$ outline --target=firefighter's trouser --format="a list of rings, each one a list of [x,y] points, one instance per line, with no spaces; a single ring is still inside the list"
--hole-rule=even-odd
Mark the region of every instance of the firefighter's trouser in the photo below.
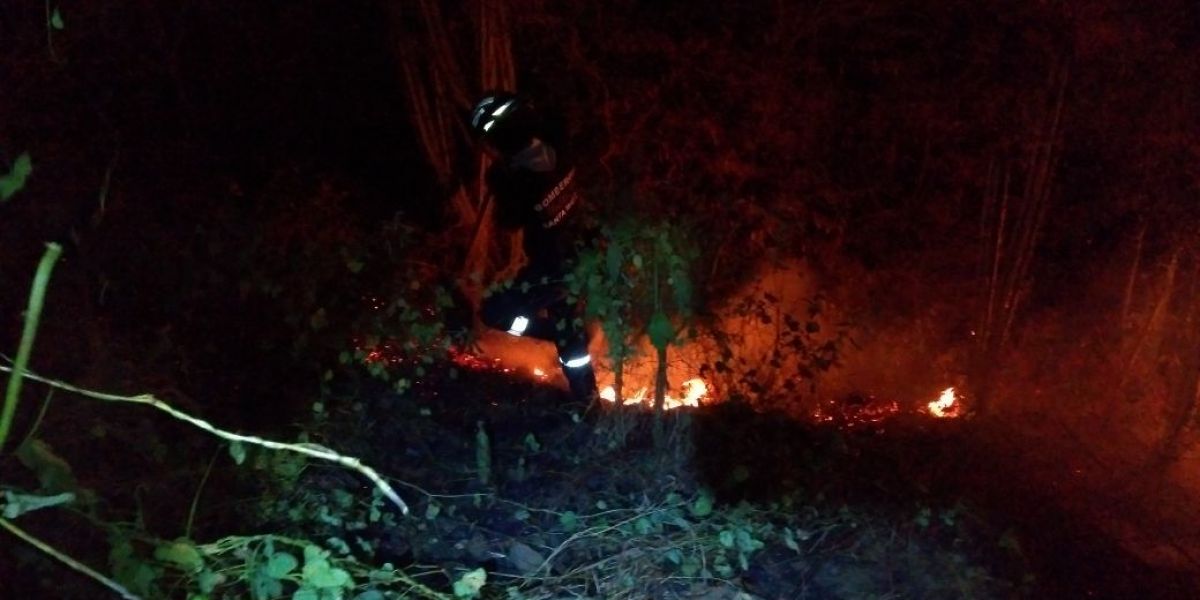
[[[512,281],[484,298],[481,309],[481,319],[487,326],[507,331],[508,334],[555,342],[560,363],[574,399],[588,403],[596,394],[595,376],[588,349],[588,334],[582,322],[578,303],[569,301],[569,295],[563,284],[554,277],[544,276],[534,269],[526,267]]]

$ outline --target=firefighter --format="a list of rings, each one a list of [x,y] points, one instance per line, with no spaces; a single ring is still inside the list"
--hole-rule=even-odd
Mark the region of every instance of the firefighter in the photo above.
[[[577,255],[587,239],[580,215],[581,198],[576,183],[576,169],[561,138],[545,122],[528,100],[510,92],[489,93],[472,109],[469,126],[492,161],[484,179],[493,201],[496,224],[502,229],[523,231],[523,249],[528,261],[511,282],[485,296],[479,313],[485,325],[519,336],[554,342],[573,400],[589,403],[596,397],[595,375],[588,350],[588,336],[578,302],[570,302],[564,278],[574,267]]]

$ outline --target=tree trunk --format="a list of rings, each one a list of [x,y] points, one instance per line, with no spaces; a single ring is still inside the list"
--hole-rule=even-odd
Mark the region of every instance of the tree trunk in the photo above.
[[[654,435],[656,444],[661,446],[665,439],[664,423],[665,403],[665,395],[667,387],[667,347],[665,346],[657,348],[657,367],[655,383],[655,426]]]
[[[1123,330],[1129,328],[1129,315],[1136,286],[1137,276],[1140,269],[1144,245],[1145,235],[1147,230],[1148,224],[1143,222],[1139,230],[1136,240],[1134,255],[1125,289],[1120,316],[1120,324]]]
[[[1018,195],[1010,193],[1010,176],[1008,167],[989,169],[989,184],[984,202],[980,225],[987,247],[981,251],[978,272],[987,274],[986,295],[980,308],[976,340],[968,365],[976,413],[985,416],[990,410],[997,364],[1010,339],[1019,309],[1027,297],[1031,286],[1035,250],[1045,221],[1060,153],[1061,125],[1068,71],[1065,65],[1055,69],[1050,75],[1051,102],[1040,122],[1033,125],[1030,134],[1034,140],[1024,168],[1022,189]]]
[[[458,173],[459,157],[468,150],[461,115],[465,115],[479,89],[516,89],[515,67],[511,46],[509,9],[506,0],[479,0],[477,7],[477,40],[456,40],[451,37],[451,20],[442,11],[442,4],[436,0],[389,3],[390,21],[409,99],[409,111],[423,151],[442,188],[444,197],[436,200],[448,202],[450,212],[468,244],[462,249],[460,275],[479,273],[482,279],[511,274],[520,258],[519,241],[495,230],[482,180],[483,163],[476,173]],[[471,47],[479,48],[478,85],[470,85],[460,50]],[[474,302],[479,300],[480,290],[463,290]]]

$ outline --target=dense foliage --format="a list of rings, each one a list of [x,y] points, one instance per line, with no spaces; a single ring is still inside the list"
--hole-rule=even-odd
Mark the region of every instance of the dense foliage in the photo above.
[[[636,414],[569,415],[536,386],[446,360],[470,348],[471,296],[493,272],[466,273],[471,241],[450,197],[478,184],[474,152],[449,105],[433,113],[453,135],[439,151],[456,173],[434,175],[406,87],[404,61],[448,51],[466,68],[463,80],[431,82],[453,98],[488,80],[474,59],[496,33],[480,32],[480,2],[418,2],[440,8],[436,48],[414,43],[430,26],[387,2],[117,2],[0,4],[0,355],[13,354],[22,339],[29,279],[47,240],[63,244],[29,366],[37,373],[111,393],[151,392],[181,409],[231,428],[352,451],[392,476],[418,482],[416,519],[398,518],[360,481],[294,455],[229,444],[138,409],[53,396],[31,381],[7,399],[0,502],[6,515],[142,595],[184,597],[375,598],[407,589],[428,597],[555,594],[555,589],[636,597],[637,584],[753,582],[775,591],[802,584],[832,595],[905,593],[933,597],[1022,593],[1061,565],[1017,541],[1048,521],[1025,521],[1006,531],[952,498],[996,489],[975,474],[967,448],[1029,485],[1022,506],[1061,503],[1091,533],[1124,514],[1145,515],[1163,537],[1199,523],[1185,465],[1193,465],[1200,370],[1200,110],[1200,9],[1185,0],[810,2],[511,1],[505,21],[522,89],[562,114],[604,239],[569,281],[605,337],[616,368],[647,341],[660,365],[689,344],[704,351],[698,370],[739,406],[726,413],[660,419],[659,445],[641,447],[647,424]],[[795,417],[819,402],[872,398],[915,404],[948,383],[965,384],[993,418],[913,439],[770,425],[745,406]],[[58,581],[62,568],[7,536],[0,557],[0,588],[46,589],[48,580],[93,598],[92,581]],[[1190,546],[1167,554],[1161,565],[1187,564]],[[856,482],[889,502],[848,492]],[[517,571],[509,586],[497,585],[496,572]]]

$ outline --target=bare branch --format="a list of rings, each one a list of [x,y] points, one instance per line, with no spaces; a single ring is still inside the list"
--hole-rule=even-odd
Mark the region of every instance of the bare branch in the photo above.
[[[298,444],[273,441],[256,436],[238,434],[219,429],[206,421],[183,412],[149,394],[142,394],[134,396],[124,396],[93,391],[77,387],[67,383],[43,377],[27,371],[24,377],[64,390],[95,399],[112,402],[122,402],[149,405],[221,438],[231,441],[253,444],[275,450],[285,450],[332,462],[357,471],[372,481],[381,492],[398,507],[403,514],[408,514],[409,509],[390,484],[385,480],[372,468],[361,463],[360,459],[342,455],[328,448],[315,444],[304,443]],[[0,371],[13,372],[10,367],[0,366]]]
[[[7,519],[0,517],[0,526],[19,538],[46,554],[65,564],[72,569],[98,582],[111,589],[127,600],[141,600],[140,596],[135,595],[122,585],[69,556],[59,551],[52,546],[25,531]]]

